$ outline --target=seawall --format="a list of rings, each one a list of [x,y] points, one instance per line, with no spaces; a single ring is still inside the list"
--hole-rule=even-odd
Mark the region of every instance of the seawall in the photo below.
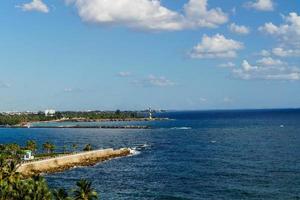
[[[18,167],[17,172],[18,172],[25,176],[30,176],[39,174],[44,173],[49,173],[63,171],[72,168],[76,166],[88,166],[93,165],[99,162],[118,157],[126,156],[130,154],[130,149],[126,148],[115,150],[111,148],[109,149],[97,150],[79,153],[71,155],[61,156],[44,160],[34,161],[27,163],[22,164]]]

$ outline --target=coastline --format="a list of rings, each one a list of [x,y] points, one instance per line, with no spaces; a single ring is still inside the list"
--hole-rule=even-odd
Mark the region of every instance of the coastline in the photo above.
[[[77,125],[73,126],[10,126],[0,127],[0,128],[19,129],[151,129],[151,127],[149,126],[137,126],[133,125],[127,126],[80,126]]]
[[[61,119],[52,120],[44,121],[32,121],[15,125],[1,125],[0,128],[36,128],[34,129],[41,128],[80,128],[87,129],[85,128],[98,129],[148,129],[152,128],[150,126],[136,125],[110,125],[112,126],[106,125],[95,125],[91,126],[71,125],[51,126],[47,125],[39,126],[32,126],[33,123],[45,123],[45,124],[53,122],[59,123],[70,122],[132,122],[137,121],[135,122],[148,121],[156,121],[169,120],[169,118],[123,118],[103,119],[93,119],[81,118],[77,118],[67,119],[63,118]]]

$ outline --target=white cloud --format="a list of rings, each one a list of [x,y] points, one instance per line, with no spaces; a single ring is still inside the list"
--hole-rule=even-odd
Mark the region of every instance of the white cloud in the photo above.
[[[246,7],[252,8],[260,11],[273,11],[274,9],[274,2],[271,0],[258,0],[254,1],[248,2],[246,4]]]
[[[226,103],[233,103],[233,99],[232,99],[229,97],[224,97],[223,102]]]
[[[228,27],[230,31],[235,33],[245,35],[250,33],[250,28],[243,25],[238,25],[234,23],[231,23]]]
[[[266,78],[268,80],[300,80],[300,73],[296,72],[292,72],[287,74],[283,74],[267,75]]]
[[[208,101],[207,100],[207,99],[203,97],[202,97],[198,100],[201,100],[199,101],[203,103]]]
[[[226,14],[219,8],[212,9],[208,10],[208,5],[207,0],[189,0],[189,1],[185,6],[184,4],[185,17],[184,15],[185,20],[185,24],[184,26],[192,28],[203,27],[215,27],[228,21],[228,18]]]
[[[268,51],[264,49],[265,50],[261,50],[261,52],[257,55],[265,56],[263,57],[269,56],[272,54]]]
[[[228,17],[220,8],[208,9],[207,0],[191,0],[183,6],[184,13],[182,14],[164,7],[159,0],[114,0],[110,1],[106,0],[65,0],[69,4],[73,4],[77,8],[79,16],[81,17],[83,21],[100,24],[101,25],[109,24],[116,25],[121,25],[132,28],[154,31],[173,31],[187,29],[192,29],[202,27],[215,27],[228,21]]]
[[[273,54],[280,57],[299,57],[300,55],[300,49],[285,49],[278,47],[277,48],[273,48],[272,51]]]
[[[243,43],[230,39],[225,38],[223,35],[217,34],[211,37],[210,37],[206,35],[203,36],[201,42],[193,48],[191,52],[190,51],[190,56],[193,58],[229,58],[236,57],[237,53],[237,51],[243,48]]]
[[[287,64],[282,61],[278,59],[274,59],[271,57],[265,57],[261,58],[261,59],[257,61],[257,63],[263,66],[282,66]]]
[[[249,63],[247,60],[243,60],[242,65],[242,69],[247,72],[254,71],[258,70],[258,67],[257,66],[253,66],[250,64]]]
[[[79,88],[65,88],[64,91],[66,93],[76,93],[84,91],[83,90]]]
[[[128,77],[132,75],[131,72],[127,72],[123,71],[125,72],[119,72],[117,75],[121,77]]]
[[[159,77],[153,75],[149,75],[147,78],[140,80],[135,80],[133,83],[137,85],[148,87],[150,86],[161,87],[165,87],[174,86],[175,84],[174,82],[170,80],[163,76],[159,76]]]
[[[240,68],[236,69],[233,69],[232,72],[235,78],[237,78],[245,80],[257,79],[266,80],[300,80],[300,72],[299,68],[294,67],[290,67],[285,63],[280,60],[271,58],[272,57],[266,57],[268,58],[263,58],[257,61],[257,65],[252,65],[246,60],[243,61]]]
[[[235,64],[231,62],[227,62],[227,63],[220,64],[219,67],[226,68],[232,68],[236,66]]]
[[[277,26],[270,22],[265,24],[264,26],[259,27],[259,30],[265,33],[273,36],[278,38],[282,45],[287,46],[292,46],[296,48],[300,48],[300,17],[297,13],[293,12],[288,14],[290,15],[284,17],[285,24],[282,24]]]
[[[23,11],[35,11],[44,13],[48,13],[49,11],[49,9],[47,5],[41,0],[32,0],[32,2],[23,4],[19,6],[16,7],[20,7]]]

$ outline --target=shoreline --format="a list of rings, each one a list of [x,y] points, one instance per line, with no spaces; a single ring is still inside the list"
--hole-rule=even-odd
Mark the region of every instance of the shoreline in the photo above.
[[[1,130],[1,128],[18,129],[151,129],[151,127],[149,126],[78,126],[74,125],[76,126],[31,126],[14,126],[4,127],[0,127]]]
[[[153,119],[145,118],[115,118],[109,119],[111,118],[101,119],[93,119],[81,118],[77,118],[67,119],[64,118],[60,119],[44,121],[33,121],[27,122],[23,124],[18,124],[19,126],[26,125],[32,123],[43,123],[56,122],[60,123],[61,122],[123,122],[121,121],[127,122],[138,121],[136,122],[143,121],[156,121],[169,120],[169,118],[151,118]]]
[[[131,154],[130,148],[123,148],[115,150],[111,148],[107,149],[103,149],[77,153],[75,154],[59,156],[54,158],[43,159],[43,160],[32,161],[25,163],[19,165],[16,171],[20,173],[24,176],[27,177],[40,174],[45,174],[65,171],[75,167],[82,166],[92,166],[98,163],[114,158],[127,156]]]
[[[111,125],[113,126],[105,125],[94,125],[88,126],[72,125],[52,126],[47,125],[41,126],[32,126],[32,123],[38,123],[45,124],[53,122],[61,123],[68,122],[132,122],[137,121],[135,122],[148,121],[156,121],[171,120],[168,118],[151,118],[153,119],[145,118],[127,118],[117,119],[119,118],[111,119],[94,119],[78,118],[74,118],[72,119],[60,119],[44,121],[33,121],[15,125],[0,125],[0,128],[80,128],[101,129],[151,129],[151,127],[149,126],[137,125]]]

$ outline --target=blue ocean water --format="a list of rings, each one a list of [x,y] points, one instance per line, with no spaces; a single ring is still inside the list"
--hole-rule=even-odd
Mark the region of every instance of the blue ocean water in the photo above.
[[[148,125],[154,128],[147,130],[94,129],[0,129],[0,143],[16,142],[23,145],[28,139],[34,139],[40,144],[46,141],[51,141],[58,147],[75,143],[81,148],[87,143],[91,143],[95,148],[122,147],[136,147],[138,153],[132,156],[110,160],[92,167],[79,167],[65,172],[48,175],[46,177],[51,187],[62,187],[71,188],[78,179],[83,178],[90,179],[100,195],[101,199],[198,199],[281,199],[300,199],[300,110],[253,110],[176,112],[160,113],[159,116],[168,117],[173,120],[145,122],[130,122],[130,124]]]

